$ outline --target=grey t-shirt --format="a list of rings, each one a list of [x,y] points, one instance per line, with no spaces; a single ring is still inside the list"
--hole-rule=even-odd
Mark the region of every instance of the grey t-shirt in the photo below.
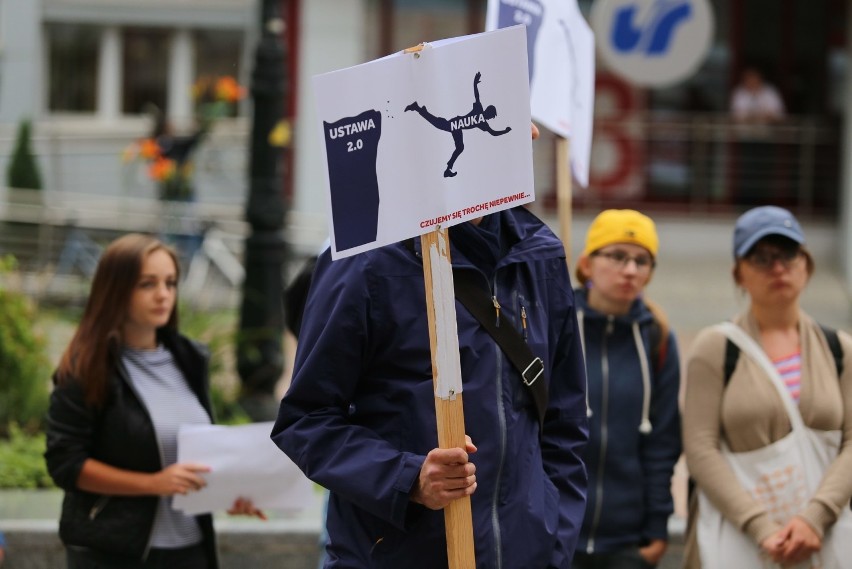
[[[171,353],[161,345],[153,350],[141,350],[125,347],[122,354],[122,361],[128,372],[133,386],[150,414],[158,439],[164,468],[177,462],[177,435],[180,426],[186,424],[210,424],[210,418],[190,388],[183,374],[177,366]],[[172,497],[160,497],[151,542],[151,547],[168,549],[184,547],[200,543],[203,538],[196,519],[172,508]]]

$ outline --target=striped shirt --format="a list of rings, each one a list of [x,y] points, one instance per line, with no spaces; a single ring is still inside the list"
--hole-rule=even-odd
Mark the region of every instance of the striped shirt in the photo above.
[[[161,345],[153,350],[141,350],[124,347],[122,361],[128,372],[131,383],[151,417],[158,441],[164,468],[177,462],[177,436],[179,427],[183,424],[210,424],[210,418],[190,388],[183,374],[177,366],[171,353]],[[196,519],[172,508],[172,496],[160,498],[150,545],[155,548],[173,549],[197,544],[202,541],[202,534]]]
[[[801,350],[790,355],[773,361],[773,363],[788,391],[795,402],[799,403],[801,388],[801,369],[802,365]]]

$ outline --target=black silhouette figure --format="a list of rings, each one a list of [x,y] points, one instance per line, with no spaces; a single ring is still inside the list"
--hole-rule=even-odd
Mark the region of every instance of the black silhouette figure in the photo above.
[[[481,72],[477,72],[473,82],[473,87],[475,100],[471,111],[465,115],[460,115],[450,120],[432,115],[426,108],[415,101],[406,107],[405,111],[416,111],[432,125],[440,130],[450,132],[455,144],[455,148],[448,162],[443,177],[455,177],[457,173],[452,170],[454,163],[464,150],[463,131],[469,129],[477,128],[494,136],[498,136],[511,132],[511,126],[498,131],[493,130],[487,121],[497,117],[497,111],[493,104],[484,109],[480,101],[478,86],[481,80]]]

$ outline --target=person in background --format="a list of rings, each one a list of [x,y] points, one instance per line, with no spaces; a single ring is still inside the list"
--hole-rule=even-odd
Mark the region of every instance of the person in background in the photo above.
[[[659,241],[654,222],[638,211],[610,209],[598,214],[589,228],[575,274],[582,287],[575,290],[587,371],[590,439],[584,457],[590,478],[585,514],[573,566],[577,569],[624,569],[656,566],[668,547],[667,523],[673,509],[671,478],[681,450],[678,402],[680,366],[676,340],[661,310],[642,297],[655,269]]]
[[[541,361],[542,375],[535,381],[547,381],[549,397],[541,423],[532,396],[519,373],[487,330],[460,304],[456,312],[468,442],[465,448],[437,449],[435,395],[419,240],[409,240],[332,262],[329,250],[320,255],[314,272],[301,327],[292,384],[283,399],[271,438],[312,480],[329,489],[327,568],[404,567],[408,569],[439,569],[447,566],[443,508],[455,499],[470,495],[477,567],[569,569],[584,508],[586,476],[581,454],[586,441],[585,376],[573,299],[563,246],[543,222],[519,206],[449,228],[453,270],[481,282],[482,294],[498,325],[512,327]]]
[[[771,202],[783,182],[784,159],[773,125],[783,120],[785,113],[784,103],[777,90],[771,85],[764,81],[762,74],[755,67],[748,67],[743,70],[741,83],[734,89],[731,100],[731,113],[735,125],[732,131],[733,138],[731,149],[733,155],[731,192],[736,203],[760,205]]]
[[[218,567],[212,515],[189,516],[171,508],[172,497],[204,488],[207,465],[176,462],[178,429],[184,424],[210,424],[212,417],[209,388],[208,354],[202,346],[178,334],[177,288],[179,275],[175,252],[154,238],[131,233],[112,242],[104,252],[98,264],[82,319],[55,373],[48,415],[46,459],[49,474],[64,493],[59,532],[66,549],[69,569],[139,569],[157,568],[212,569]],[[265,517],[249,501],[237,499],[230,512]]]
[[[734,120],[745,123],[760,124],[774,123],[782,120],[785,116],[785,107],[782,99],[776,88],[765,81],[760,71],[753,67],[747,67],[742,72],[741,81],[734,89],[731,100],[731,110]]]
[[[800,298],[814,271],[814,262],[805,245],[805,236],[796,218],[787,210],[773,206],[761,206],[743,213],[736,222],[733,241],[733,279],[750,301],[747,309],[733,319],[734,330],[742,330],[766,365],[735,346],[724,327],[714,326],[699,332],[687,358],[683,430],[687,466],[703,499],[698,503],[696,491],[691,500],[685,567],[715,569],[706,556],[726,552],[736,568],[770,561],[786,567],[805,561],[818,552],[827,562],[826,537],[850,542],[852,535],[831,532],[840,515],[848,510],[852,493],[852,338],[846,333],[825,330],[800,308]],[[750,460],[765,463],[774,444],[788,436],[797,417],[796,412],[806,427],[822,432],[837,431],[841,442],[813,495],[800,495],[798,508],[782,513],[747,488],[736,470],[738,455],[755,457]],[[738,549],[718,542],[724,531],[714,521],[710,540],[699,546],[701,520],[715,509],[738,539]],[[839,565],[822,563],[822,567],[843,567],[848,558]]]
[[[6,547],[7,549],[6,539],[4,533],[0,530],[0,566],[2,566],[5,560],[6,556]]]

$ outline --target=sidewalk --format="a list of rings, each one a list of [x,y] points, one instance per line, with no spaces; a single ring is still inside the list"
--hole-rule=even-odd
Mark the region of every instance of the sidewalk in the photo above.
[[[215,520],[222,569],[315,569],[318,558],[318,536],[321,523],[322,496],[319,490],[314,495],[313,505],[302,512],[289,514],[270,512],[268,521],[217,514]],[[63,492],[57,490],[24,491],[19,490],[0,491],[0,526],[7,538],[7,558],[2,569],[57,569],[65,566],[64,549],[58,537],[58,522]]]

